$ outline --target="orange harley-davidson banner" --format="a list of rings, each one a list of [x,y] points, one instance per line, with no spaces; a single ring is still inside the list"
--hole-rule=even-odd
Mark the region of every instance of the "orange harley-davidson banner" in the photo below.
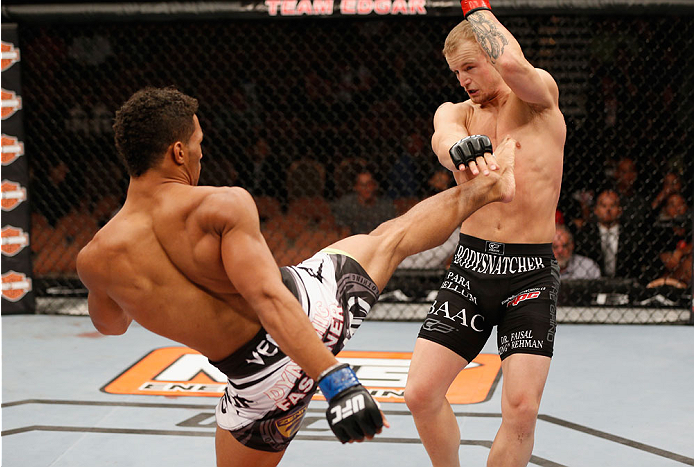
[[[226,377],[208,362],[207,358],[195,351],[186,347],[165,347],[154,350],[130,367],[103,388],[106,393],[124,394],[178,396],[221,396],[226,385]],[[343,351],[337,356],[340,361],[351,365],[360,381],[370,392],[375,399],[381,402],[404,402],[403,396],[412,352]],[[491,397],[499,375],[501,363],[498,354],[480,354],[473,362],[456,377],[447,394],[450,404],[470,404],[482,402]],[[313,399],[325,400],[318,392]]]

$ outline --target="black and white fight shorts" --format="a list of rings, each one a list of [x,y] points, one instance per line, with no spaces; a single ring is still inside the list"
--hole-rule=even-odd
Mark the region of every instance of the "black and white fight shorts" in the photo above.
[[[459,243],[454,258],[420,331],[419,337],[435,342],[450,349],[470,362],[479,354],[491,334],[493,326],[497,325],[497,343],[499,354],[502,360],[512,354],[520,353],[552,356],[556,329],[556,305],[560,282],[558,265],[553,254],[551,244],[509,244],[487,241],[460,233]]]
[[[228,383],[216,410],[216,420],[219,427],[229,431],[243,445],[258,450],[276,452],[284,450],[300,428],[307,407],[318,386],[299,366],[283,353],[270,335],[262,328],[254,338],[222,361],[210,362],[228,377]],[[378,298],[378,288],[358,262],[342,251],[326,249],[297,265],[281,268],[283,282],[299,301],[312,323],[318,335],[336,356],[363,321]]]

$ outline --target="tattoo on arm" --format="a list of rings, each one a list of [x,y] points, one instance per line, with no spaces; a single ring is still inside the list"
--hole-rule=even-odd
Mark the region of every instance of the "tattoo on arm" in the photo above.
[[[503,54],[505,46],[509,44],[509,42],[502,32],[497,29],[496,25],[480,14],[471,14],[468,18],[478,42],[481,47],[487,54],[493,63]]]

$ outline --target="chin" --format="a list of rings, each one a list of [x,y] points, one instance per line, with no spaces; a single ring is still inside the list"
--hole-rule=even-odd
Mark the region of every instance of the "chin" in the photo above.
[[[469,96],[470,100],[475,104],[483,104],[486,100],[479,94],[475,95],[477,96]]]

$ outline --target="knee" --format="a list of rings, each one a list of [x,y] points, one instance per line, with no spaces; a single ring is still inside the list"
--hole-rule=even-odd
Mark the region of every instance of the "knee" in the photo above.
[[[371,236],[376,236],[381,239],[393,240],[403,236],[405,232],[402,224],[397,218],[386,221],[382,223],[372,231],[368,234]]]
[[[535,398],[524,395],[520,395],[507,398],[506,404],[502,411],[502,416],[504,420],[513,424],[525,430],[530,431],[534,430],[535,425],[539,410],[539,402]]]
[[[391,254],[399,254],[403,248],[403,240],[407,232],[403,223],[396,218],[385,222],[368,234],[369,236],[377,238],[382,250],[391,252]]]
[[[442,402],[432,394],[431,385],[412,383],[409,379],[404,392],[404,398],[407,406],[411,413],[415,416],[434,412],[434,408]]]

